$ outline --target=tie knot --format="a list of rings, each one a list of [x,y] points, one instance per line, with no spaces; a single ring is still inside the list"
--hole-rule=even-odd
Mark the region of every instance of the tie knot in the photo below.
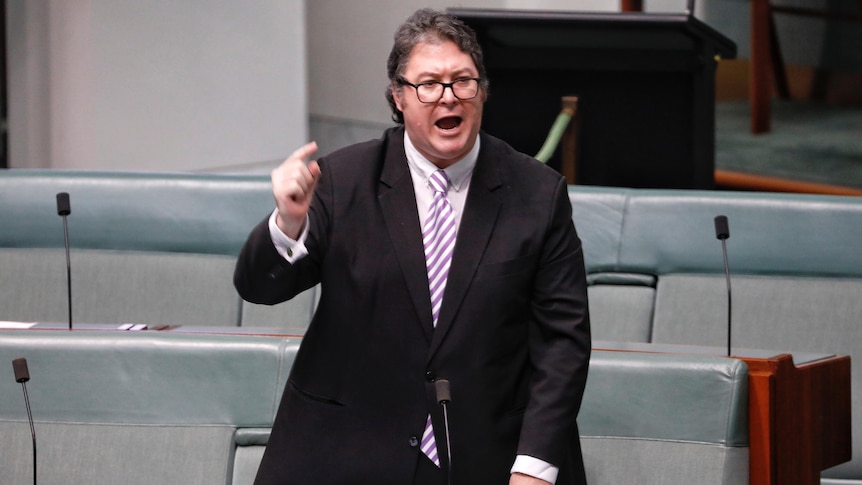
[[[429,182],[432,188],[436,192],[440,192],[444,194],[448,193],[448,178],[444,170],[439,170],[431,174],[429,178]]]

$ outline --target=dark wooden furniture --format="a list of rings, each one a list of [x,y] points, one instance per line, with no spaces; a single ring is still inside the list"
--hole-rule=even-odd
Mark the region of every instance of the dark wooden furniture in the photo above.
[[[578,96],[579,137],[577,178],[578,184],[652,188],[712,188],[714,184],[714,114],[715,70],[718,58],[735,57],[736,44],[688,14],[544,12],[536,11],[453,9],[449,11],[475,29],[482,45],[490,83],[490,95],[485,107],[482,129],[505,140],[524,153],[537,153],[559,109],[561,96]],[[558,169],[558,156],[548,162]]]

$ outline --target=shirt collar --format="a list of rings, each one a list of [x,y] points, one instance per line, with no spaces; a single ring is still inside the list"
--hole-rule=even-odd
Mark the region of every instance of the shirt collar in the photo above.
[[[480,146],[480,137],[477,136],[476,141],[472,149],[460,160],[451,165],[444,170],[451,183],[453,189],[458,192],[465,186],[465,182],[469,179],[477,163]],[[408,164],[414,171],[422,176],[423,180],[427,183],[428,179],[432,173],[440,169],[421,154],[412,142],[405,129],[404,136],[404,145]]]

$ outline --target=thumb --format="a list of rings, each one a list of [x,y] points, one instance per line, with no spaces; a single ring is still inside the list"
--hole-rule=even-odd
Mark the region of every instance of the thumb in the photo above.
[[[316,183],[322,173],[322,169],[320,168],[319,163],[315,160],[309,162],[307,167],[313,178]]]

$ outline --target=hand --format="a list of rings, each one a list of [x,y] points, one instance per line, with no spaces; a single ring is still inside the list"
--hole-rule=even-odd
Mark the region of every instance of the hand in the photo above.
[[[550,482],[524,474],[520,473],[513,473],[510,478],[509,485],[551,485]]]
[[[316,161],[306,162],[317,150],[317,144],[313,141],[299,148],[278,167],[271,174],[272,186],[278,212],[276,219],[276,224],[288,237],[296,239],[302,230],[321,170]]]

